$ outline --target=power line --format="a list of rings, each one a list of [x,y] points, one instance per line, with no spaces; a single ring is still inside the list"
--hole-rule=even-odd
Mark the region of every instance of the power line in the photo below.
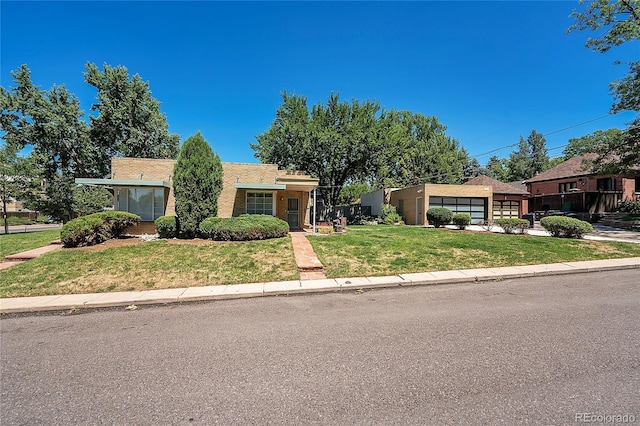
[[[557,130],[543,134],[542,136],[547,136],[562,132],[567,130],[587,124],[613,115],[612,113],[608,113],[608,114],[598,117],[573,125]],[[475,157],[481,157],[492,154],[499,151],[517,146],[520,143],[511,144],[506,146],[500,147],[484,153],[471,156]]]

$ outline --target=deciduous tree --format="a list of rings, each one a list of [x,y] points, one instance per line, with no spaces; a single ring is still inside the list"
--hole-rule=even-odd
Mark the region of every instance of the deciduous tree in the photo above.
[[[5,143],[0,148],[0,199],[2,207],[4,227],[5,233],[8,233],[8,216],[6,215],[8,204],[13,200],[26,201],[38,187],[39,180],[37,178],[35,168],[29,159],[18,156],[16,151]]]
[[[92,104],[91,111],[97,112],[97,116],[91,116],[91,139],[103,156],[104,172],[108,173],[110,165],[110,158],[118,156],[144,158],[175,158],[178,152],[179,135],[169,133],[166,118],[159,108],[160,104],[151,94],[149,83],[145,81],[137,74],[130,78],[126,67],[120,66],[113,67],[105,64],[101,71],[95,64],[87,63],[84,75],[86,82],[97,89],[96,103]]]
[[[376,115],[379,109],[377,102],[367,101],[361,103],[356,100],[349,102],[340,102],[338,94],[331,94],[326,104],[318,103],[308,110],[306,98],[294,94],[289,96],[285,91],[282,95],[283,102],[277,110],[275,119],[268,130],[256,137],[257,144],[251,144],[257,158],[264,163],[274,163],[284,168],[302,169],[321,180],[319,190],[327,205],[339,205],[341,191],[346,183],[367,174],[368,168],[373,159],[372,150],[376,136]]]
[[[640,0],[595,0],[589,1],[581,0],[579,5],[586,5],[581,11],[574,10],[571,16],[575,19],[575,23],[567,30],[570,32],[576,30],[587,30],[600,33],[597,37],[588,37],[585,46],[598,52],[607,52],[612,48],[627,43],[637,43],[640,38]],[[593,172],[610,173],[625,172],[640,167],[640,139],[638,129],[640,118],[636,116],[624,133],[622,139],[600,140],[597,146],[598,159],[593,163]],[[625,110],[640,112],[640,61],[633,61],[628,63],[629,73],[621,79],[610,83],[610,90],[614,98],[614,103],[610,110],[615,113]]]

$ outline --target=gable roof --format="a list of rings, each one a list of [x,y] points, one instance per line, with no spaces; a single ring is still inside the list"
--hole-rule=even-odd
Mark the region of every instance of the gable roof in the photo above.
[[[464,183],[463,185],[476,185],[491,186],[494,194],[507,194],[524,195],[528,195],[528,192],[510,185],[491,178],[485,175],[480,175]]]
[[[594,174],[589,170],[589,166],[584,164],[584,161],[593,160],[597,158],[597,154],[584,154],[572,158],[560,164],[525,181],[525,183],[529,183],[553,180],[588,175]]]

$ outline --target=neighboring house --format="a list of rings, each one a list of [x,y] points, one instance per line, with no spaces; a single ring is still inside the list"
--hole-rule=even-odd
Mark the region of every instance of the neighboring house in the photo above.
[[[371,209],[371,216],[380,216],[381,210],[382,205],[390,203],[390,197],[392,192],[400,188],[385,188],[363,194],[360,199],[360,204],[363,206],[369,206]]]
[[[407,188],[391,190],[389,196],[389,204],[395,206],[397,211],[409,225],[419,225],[428,224],[426,215],[427,209],[435,207],[444,207],[449,209],[454,213],[465,213],[470,215],[474,224],[482,223],[489,219],[489,207],[493,202],[493,194],[491,185],[458,185],[436,184],[423,184]],[[377,203],[381,200],[379,195],[370,197],[366,194],[361,199],[364,206],[367,199]],[[372,213],[375,205],[371,205]],[[380,192],[375,190],[373,194]]]
[[[597,154],[585,154],[570,159],[556,166],[525,181],[528,190],[531,195],[529,202],[529,210],[535,212],[545,212],[552,210],[589,214],[613,211],[621,200],[632,200],[640,198],[640,171],[623,175],[596,175],[590,171],[588,162],[596,158]]]
[[[288,222],[292,230],[310,226],[311,222],[312,191],[318,187],[318,179],[312,178],[299,171],[278,170],[278,165],[272,164],[223,163],[223,187],[218,200],[218,217],[238,216],[245,213],[273,215]],[[161,216],[175,216],[175,201],[172,178],[175,160],[128,158],[112,158],[112,179],[76,179],[76,183],[81,184],[108,186],[114,190],[114,210],[134,213],[140,216],[143,223],[133,232],[146,233],[155,232],[154,220]]]
[[[507,218],[521,218],[523,213],[528,212],[528,201],[529,193],[523,188],[518,188],[510,184],[501,182],[484,175],[480,175],[467,181],[462,185],[474,185],[491,186],[493,194],[492,211],[492,219]]]

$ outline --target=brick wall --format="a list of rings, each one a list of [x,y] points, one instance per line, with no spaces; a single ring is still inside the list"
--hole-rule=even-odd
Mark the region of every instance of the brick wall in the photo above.
[[[278,175],[278,165],[270,164],[230,163],[223,163],[223,188],[218,201],[218,217],[228,217],[237,216],[246,212],[246,191],[235,189],[235,183],[255,183],[274,184]]]
[[[424,184],[391,192],[390,204],[398,207],[398,200],[403,200],[404,207],[402,214],[406,219],[406,224],[427,224],[426,213],[428,209],[429,201],[429,196],[461,197],[488,198],[488,206],[492,206],[493,195],[491,186],[477,185],[458,185],[436,184]],[[421,217],[417,217],[418,210],[417,207],[418,199],[422,206]]]

